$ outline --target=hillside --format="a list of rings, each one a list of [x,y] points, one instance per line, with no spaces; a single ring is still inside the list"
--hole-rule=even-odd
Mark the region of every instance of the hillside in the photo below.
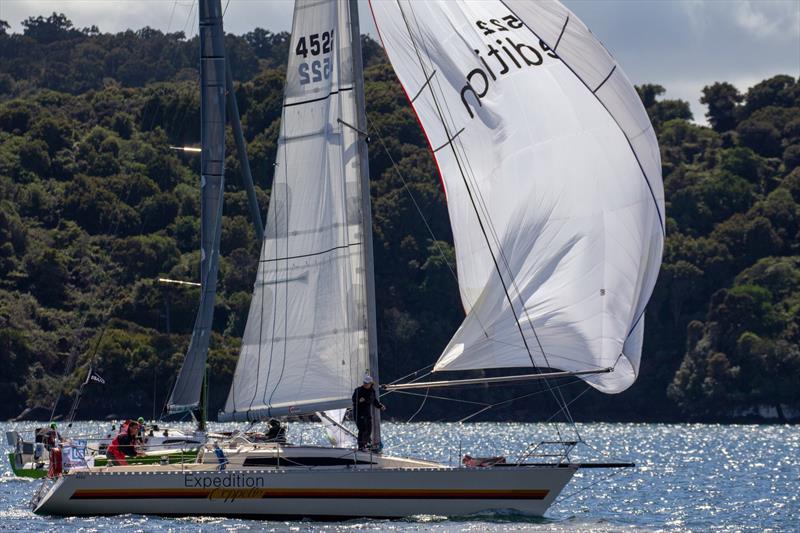
[[[23,34],[11,34],[0,20],[0,314],[0,418],[14,417],[26,408],[49,408],[62,387],[66,395],[57,411],[64,414],[90,360],[109,384],[88,389],[78,416],[159,415],[188,343],[198,298],[198,290],[163,286],[155,278],[197,280],[199,264],[199,158],[168,148],[199,143],[198,40],[147,28],[110,35],[93,28],[75,29],[63,14],[25,20]],[[638,88],[660,139],[667,209],[667,239],[661,275],[646,316],[645,344],[640,379],[624,394],[606,397],[577,383],[564,388],[577,420],[727,420],[772,412],[780,417],[800,410],[800,85],[791,76],[775,75],[742,93],[724,81],[703,89],[711,127],[694,125],[687,102],[663,99],[664,88],[649,84]],[[447,212],[436,169],[415,118],[378,44],[364,37],[373,204],[379,339],[383,381],[391,381],[432,363],[464,316],[449,263],[453,256]],[[248,308],[260,243],[255,242],[232,137],[229,133],[219,290],[210,363],[212,413],[225,401]],[[256,30],[242,36],[227,35],[242,121],[262,211],[267,207],[279,124],[288,35]],[[556,410],[543,394],[486,412],[482,418],[539,420]],[[417,418],[457,420],[475,409],[431,399]],[[536,385],[464,391],[461,398],[497,401],[538,391]],[[390,414],[402,420],[416,410],[422,398],[392,396]]]

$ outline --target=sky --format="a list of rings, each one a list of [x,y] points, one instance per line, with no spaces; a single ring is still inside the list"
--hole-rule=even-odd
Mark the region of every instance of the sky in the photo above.
[[[606,46],[634,84],[655,83],[667,88],[665,97],[689,100],[696,122],[705,123],[705,108],[699,101],[703,87],[716,81],[728,81],[743,91],[757,82],[776,74],[800,75],[800,0],[564,0],[565,4],[579,17]],[[189,37],[197,32],[196,2],[192,0],[0,0],[0,20],[6,20],[14,32],[22,32],[20,22],[29,16],[48,15],[54,11],[65,13],[78,28],[95,25],[107,33],[148,26],[165,31],[184,31]],[[221,0],[225,9],[225,31],[239,35],[259,26],[272,31],[290,30],[293,0]],[[359,0],[363,32],[377,37],[365,0]]]

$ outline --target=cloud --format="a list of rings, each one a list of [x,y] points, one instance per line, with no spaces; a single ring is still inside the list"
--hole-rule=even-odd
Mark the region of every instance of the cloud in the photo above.
[[[715,1],[694,0],[653,2],[565,0],[566,4],[584,21],[609,49],[634,83],[658,83],[667,89],[666,97],[684,99],[690,103],[696,121],[704,124],[706,108],[699,101],[703,87],[718,81],[728,81],[743,91],[761,80],[779,74],[800,75],[800,2],[793,0],[761,0],[752,2],[743,0]]]
[[[743,30],[746,37],[767,41],[776,40],[786,42],[795,42],[800,31],[800,3],[795,0],[731,0],[723,2],[717,2],[698,0],[687,0],[676,4],[684,9],[692,29],[696,32],[707,32],[712,26]]]
[[[738,26],[754,37],[765,40],[776,38],[784,40],[792,40],[800,29],[800,3],[793,1],[786,1],[768,2],[763,0],[758,2],[750,1],[742,1],[735,3],[734,9],[728,11]]]
[[[696,120],[702,121],[705,110],[699,103],[702,87],[716,81],[728,81],[743,90],[755,82],[779,73],[800,76],[800,0],[692,0],[674,1],[588,0],[564,0],[565,4],[586,23],[608,48],[634,83],[658,83],[665,87],[669,98],[679,97],[690,101]],[[188,37],[196,34],[197,22],[196,0],[0,0],[0,19],[9,21],[13,31],[21,31],[20,22],[29,16],[48,15],[54,11],[65,13],[78,28],[96,25],[104,32],[116,32],[148,26],[165,31],[185,31]],[[259,26],[274,32],[290,30],[293,0],[222,0],[226,9],[225,30],[235,34],[243,34]],[[366,0],[358,0],[362,32],[377,37]]]

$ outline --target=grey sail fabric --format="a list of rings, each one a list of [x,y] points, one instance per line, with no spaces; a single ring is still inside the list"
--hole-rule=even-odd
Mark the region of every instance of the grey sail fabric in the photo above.
[[[168,411],[173,413],[196,409],[199,405],[210,340],[215,301],[219,258],[224,182],[226,79],[221,7],[219,0],[199,1],[201,62],[201,251],[200,277],[201,287],[200,303],[187,353],[168,403]]]
[[[273,185],[256,282],[232,386],[220,420],[256,420],[269,417],[349,407],[351,395],[368,367],[369,351],[364,223],[359,142],[357,104],[350,37],[350,2],[303,0],[295,4],[284,104]]]
[[[411,0],[371,1],[381,41],[425,131],[442,177],[454,236],[460,292],[467,316],[434,366],[435,371],[498,368],[544,367],[577,372],[614,368],[614,372],[581,376],[596,388],[609,394],[625,390],[636,380],[641,356],[644,311],[657,279],[664,242],[664,200],[658,144],[650,122],[633,86],[603,46],[571,12],[558,2],[510,0],[420,2]]]

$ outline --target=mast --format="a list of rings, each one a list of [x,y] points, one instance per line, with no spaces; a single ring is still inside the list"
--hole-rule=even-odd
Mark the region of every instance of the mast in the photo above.
[[[256,420],[350,407],[354,388],[361,384],[365,371],[377,376],[377,353],[372,253],[364,101],[356,2],[299,0],[295,4],[275,171],[261,255],[237,367],[224,410],[218,420]],[[379,433],[372,442],[379,443]]]
[[[372,233],[370,184],[367,140],[365,134],[360,134],[358,140],[360,167],[362,211],[362,223],[366,284],[367,319],[369,352],[369,371],[374,380],[377,395],[379,391],[379,362],[377,344],[376,308],[375,293],[373,245]],[[357,0],[349,0],[350,25],[353,65],[354,86],[357,112],[357,131],[367,132],[363,71],[363,63]],[[379,449],[382,447],[380,410],[375,410],[373,417],[373,436],[372,441]]]
[[[222,12],[220,0],[200,0],[199,5],[201,100],[201,255],[200,274],[201,294],[200,303],[189,347],[168,403],[168,411],[173,414],[202,408],[207,356],[210,342],[217,283],[224,184],[226,83],[225,71],[226,67],[222,21]]]

